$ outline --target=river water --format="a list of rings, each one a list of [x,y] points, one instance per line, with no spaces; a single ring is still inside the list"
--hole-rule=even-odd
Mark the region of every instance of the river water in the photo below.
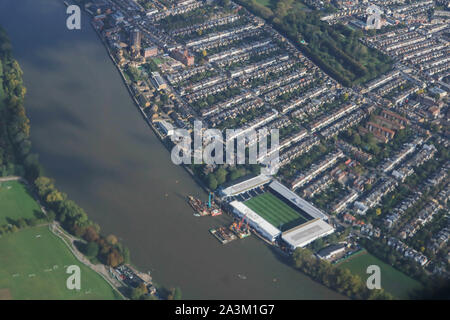
[[[14,52],[24,72],[24,80],[27,88],[26,107],[30,119],[33,145],[48,175],[56,179],[57,186],[85,209],[91,219],[99,223],[105,233],[115,233],[130,249],[133,263],[143,271],[150,271],[157,282],[168,287],[180,286],[184,298],[201,299],[341,299],[340,295],[315,282],[288,266],[285,260],[259,239],[252,237],[223,246],[209,234],[208,229],[229,221],[228,216],[196,218],[185,200],[186,195],[193,194],[206,199],[206,195],[183,169],[172,164],[169,154],[139,114],[106,51],[88,21],[88,17],[83,15],[81,31],[70,31],[66,29],[65,5],[59,0],[0,0],[0,23],[10,35],[14,48]]]

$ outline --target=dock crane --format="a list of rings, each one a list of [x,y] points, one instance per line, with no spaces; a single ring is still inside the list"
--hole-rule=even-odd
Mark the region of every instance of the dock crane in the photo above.
[[[212,209],[211,208],[212,196],[213,195],[211,191],[209,194],[208,204],[208,208]]]

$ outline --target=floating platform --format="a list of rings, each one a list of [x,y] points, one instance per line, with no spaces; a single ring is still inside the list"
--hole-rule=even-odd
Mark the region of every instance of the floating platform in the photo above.
[[[232,232],[226,228],[224,227],[220,227],[216,228],[213,228],[209,230],[210,233],[223,244],[226,244],[232,241],[237,239],[237,236]]]
[[[212,202],[210,208],[207,203],[202,201],[199,199],[192,196],[188,196],[188,201],[190,205],[194,210],[195,212],[194,216],[205,216],[209,215],[213,216],[217,216],[222,214],[222,210],[221,209],[216,203]]]
[[[207,205],[205,204],[200,200],[191,196],[188,196],[188,201],[190,205],[198,216],[204,216],[209,215],[211,214],[207,207]]]
[[[229,228],[235,235],[241,239],[245,238],[251,235],[251,232],[249,226],[240,222],[233,222],[230,226]]]

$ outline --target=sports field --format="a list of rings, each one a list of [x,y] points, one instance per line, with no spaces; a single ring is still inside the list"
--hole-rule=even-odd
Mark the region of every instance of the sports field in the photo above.
[[[364,282],[366,281],[369,275],[366,272],[368,266],[372,265],[376,265],[380,267],[381,275],[381,287],[399,299],[407,299],[410,293],[415,289],[419,289],[423,286],[419,282],[411,278],[389,265],[383,262],[365,250],[337,264],[338,267],[343,268],[347,268],[354,274],[359,275]]]
[[[98,274],[78,261],[63,242],[50,231],[46,225],[41,227],[27,228],[15,233],[0,236],[0,299],[110,299],[118,299],[117,294],[109,284]],[[66,289],[66,281],[69,276],[66,272],[66,267],[70,265],[79,265],[81,272],[81,291]]]
[[[250,199],[245,202],[245,205],[254,211],[267,221],[277,228],[281,228],[283,231],[308,221],[308,218],[305,217],[285,203],[276,196],[269,192],[265,193],[257,196]]]
[[[29,193],[25,185],[18,181],[10,181],[6,182],[0,182],[0,225],[8,223],[7,217],[14,220],[21,218],[31,218],[36,217],[36,214],[42,214],[41,210],[33,197]]]

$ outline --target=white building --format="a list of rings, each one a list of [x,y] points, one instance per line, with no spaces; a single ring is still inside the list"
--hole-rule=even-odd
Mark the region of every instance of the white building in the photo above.
[[[162,120],[158,122],[158,125],[160,129],[165,135],[169,136],[173,135],[174,131],[173,125],[164,120]]]
[[[238,217],[243,218],[248,221],[250,227],[254,229],[261,235],[268,240],[272,242],[276,240],[276,238],[282,233],[279,229],[275,227],[260,216],[241,202],[237,201],[233,201],[229,204],[233,207],[233,211]]]
[[[283,233],[281,237],[292,249],[294,249],[305,246],[317,239],[328,235],[334,232],[334,228],[330,225],[321,219],[317,218],[294,228]]]
[[[273,190],[288,200],[302,211],[314,218],[318,218],[320,219],[327,220],[328,216],[320,210],[311,204],[307,201],[300,197],[295,193],[290,190],[278,181],[274,181],[268,186]]]
[[[220,191],[221,196],[226,197],[234,196],[244,192],[249,191],[267,183],[272,179],[271,177],[263,174],[260,174],[260,175],[236,184],[226,188]]]

